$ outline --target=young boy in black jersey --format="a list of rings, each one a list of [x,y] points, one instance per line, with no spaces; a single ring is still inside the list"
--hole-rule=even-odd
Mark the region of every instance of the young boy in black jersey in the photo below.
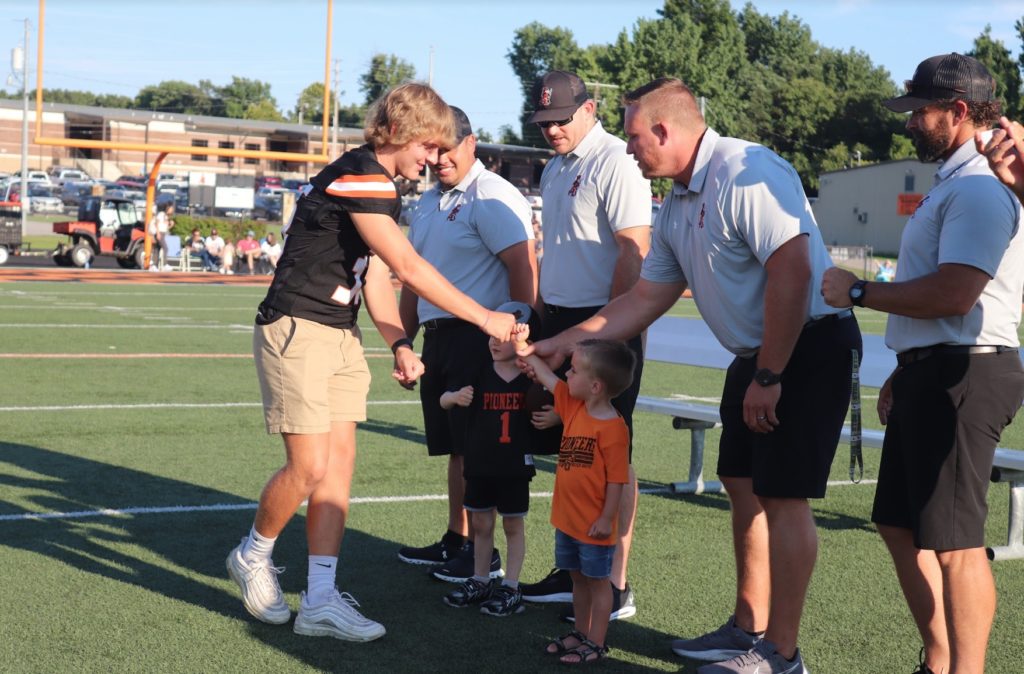
[[[464,507],[470,514],[474,536],[474,574],[445,596],[444,600],[448,605],[461,608],[479,603],[481,613],[502,617],[522,612],[524,608],[518,581],[525,555],[525,519],[529,504],[529,484],[536,471],[530,451],[532,435],[531,415],[525,404],[526,392],[533,384],[516,365],[515,343],[491,337],[489,347],[493,362],[486,364],[470,385],[442,394],[440,404],[446,410],[459,406],[468,408],[464,468],[466,483]],[[493,550],[496,513],[501,515],[507,543],[505,578],[498,584],[489,577]],[[533,314],[529,306],[520,302],[507,302],[495,311],[517,314],[519,323],[527,323]]]

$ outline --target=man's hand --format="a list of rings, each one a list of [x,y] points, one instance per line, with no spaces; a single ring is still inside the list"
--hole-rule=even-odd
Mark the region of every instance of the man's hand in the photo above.
[[[479,326],[480,330],[491,336],[503,342],[509,341],[517,324],[517,319],[513,314],[493,311],[488,311],[485,321]]]
[[[769,433],[780,423],[776,415],[776,407],[781,395],[782,383],[764,387],[753,380],[748,387],[744,398],[743,409],[744,423],[755,433]]]
[[[417,354],[410,348],[401,347],[396,350],[394,361],[394,366],[392,376],[402,387],[408,390],[413,390],[418,379],[425,371],[425,367]]]
[[[892,379],[898,371],[898,368],[886,381],[880,390],[877,405],[877,409],[879,420],[882,425],[887,425],[893,405],[892,384]]]
[[[978,152],[986,156],[991,169],[998,179],[1006,185],[1020,200],[1024,200],[1024,128],[1018,122],[1011,122],[1005,117],[1000,117],[1000,128],[995,130],[987,143],[983,141],[982,132],[975,132],[975,144]]]
[[[821,288],[821,293],[826,303],[833,307],[842,308],[847,308],[852,306],[849,294],[850,289],[858,279],[853,273],[836,267],[832,267],[824,271]]]

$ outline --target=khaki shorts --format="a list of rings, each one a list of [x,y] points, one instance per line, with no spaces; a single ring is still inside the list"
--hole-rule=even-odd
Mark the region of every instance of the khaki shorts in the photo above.
[[[255,325],[253,343],[254,359],[261,389],[267,433],[289,433],[312,434],[329,432],[332,421],[366,421],[366,400],[371,378],[363,352],[360,331],[356,325],[350,330],[335,328],[304,319],[284,316],[269,325]]]

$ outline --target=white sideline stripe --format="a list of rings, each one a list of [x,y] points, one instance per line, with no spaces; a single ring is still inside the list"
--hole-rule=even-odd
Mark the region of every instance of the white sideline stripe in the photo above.
[[[132,515],[169,514],[201,512],[211,512],[256,510],[258,503],[244,503],[242,504],[220,504],[196,506],[132,507],[120,509],[105,509],[63,512],[38,512],[0,515],[0,522],[9,521],[47,520],[54,519],[80,519],[94,517],[112,517]],[[444,494],[430,495],[361,497],[350,498],[350,504],[398,503],[407,502],[447,501],[448,496]],[[672,494],[670,488],[649,488],[640,490],[640,494]],[[530,492],[530,498],[552,498],[552,491]],[[829,481],[828,486],[841,486],[855,484],[845,480],[843,481]],[[875,484],[877,480],[862,480],[859,484]]]
[[[221,408],[239,408],[262,407],[262,403],[256,402],[228,402],[224,403],[149,403],[127,404],[91,404],[56,406],[0,406],[0,412],[31,412],[54,411],[97,410],[159,409]],[[420,400],[388,400],[386,401],[367,401],[367,405],[420,405]]]
[[[55,329],[114,329],[118,330],[133,329],[154,329],[158,330],[177,329],[185,329],[189,330],[200,329],[213,329],[220,330],[231,329],[252,331],[252,325],[230,324],[172,324],[150,325],[128,324],[54,324],[32,323],[0,323],[0,329],[9,328],[32,328]]]

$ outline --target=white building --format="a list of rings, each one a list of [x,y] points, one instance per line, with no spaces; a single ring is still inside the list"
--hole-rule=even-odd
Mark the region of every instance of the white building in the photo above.
[[[812,208],[826,245],[851,246],[871,246],[875,254],[893,255],[897,253],[904,225],[922,198],[932,186],[938,164],[906,159],[874,164],[820,174],[819,195]]]

